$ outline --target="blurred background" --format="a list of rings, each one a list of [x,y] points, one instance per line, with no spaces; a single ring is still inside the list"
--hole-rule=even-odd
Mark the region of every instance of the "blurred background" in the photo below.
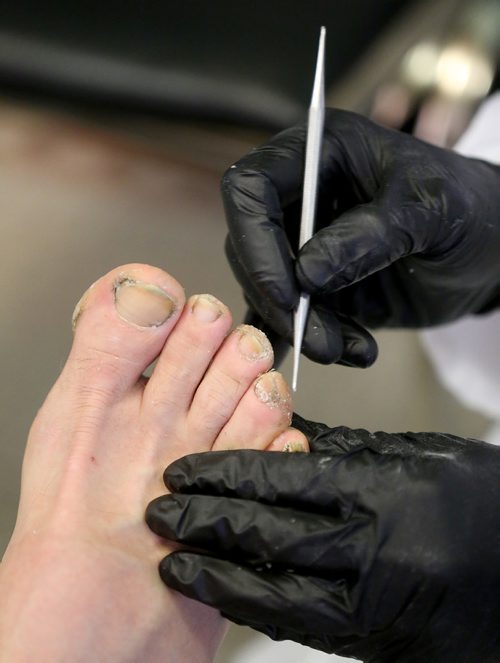
[[[433,143],[449,147],[461,135],[481,100],[498,87],[500,7],[498,0],[273,0],[161,3],[150,0],[63,3],[46,1],[42,6],[20,0],[2,7],[0,19],[0,211],[1,243],[0,280],[5,290],[0,302],[3,379],[0,385],[0,553],[5,548],[15,521],[22,454],[30,423],[63,364],[71,342],[70,317],[78,297],[97,277],[123,262],[147,262],[166,269],[185,285],[187,293],[211,292],[231,307],[236,322],[244,317],[243,299],[223,256],[225,224],[219,193],[219,178],[230,164],[274,133],[304,117],[309,103],[320,25],[327,26],[327,104],[360,112],[387,126],[410,132]],[[303,360],[295,410],[307,418],[375,430],[437,430],[481,438],[490,424],[484,416],[461,407],[438,383],[414,332],[377,332],[381,355],[375,366],[365,371],[339,367],[322,367]],[[271,643],[247,629],[233,627],[220,652],[216,663],[252,663],[272,657],[277,662],[336,660],[289,643]],[[290,357],[281,370],[291,378]]]

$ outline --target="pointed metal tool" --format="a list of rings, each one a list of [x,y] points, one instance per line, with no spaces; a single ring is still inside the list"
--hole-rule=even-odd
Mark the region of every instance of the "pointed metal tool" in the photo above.
[[[299,250],[313,235],[316,205],[318,173],[323,133],[325,104],[324,95],[324,60],[326,29],[321,27],[315,76],[310,108],[309,106],[304,180],[299,245]],[[294,341],[292,391],[297,391],[298,372],[303,339],[309,307],[309,295],[301,294],[298,306],[294,314]]]

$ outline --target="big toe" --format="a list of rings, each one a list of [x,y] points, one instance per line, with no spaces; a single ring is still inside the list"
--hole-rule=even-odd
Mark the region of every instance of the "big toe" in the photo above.
[[[149,364],[158,356],[170,332],[176,324],[185,301],[183,289],[175,279],[160,269],[146,265],[130,264],[113,270],[101,278],[88,289],[76,306],[73,316],[74,342],[62,376],[85,387],[90,387],[101,394],[118,397],[135,384]]]

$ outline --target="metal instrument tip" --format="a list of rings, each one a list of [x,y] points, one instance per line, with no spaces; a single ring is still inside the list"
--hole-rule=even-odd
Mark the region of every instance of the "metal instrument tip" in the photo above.
[[[326,30],[323,25],[320,32],[315,78],[308,117],[308,126],[306,142],[306,153],[301,220],[300,225],[299,250],[313,235],[317,193],[317,184],[323,131],[325,102],[324,97],[324,61]],[[301,295],[299,303],[294,315],[294,343],[292,389],[295,393],[297,389],[299,362],[309,306],[309,296]]]

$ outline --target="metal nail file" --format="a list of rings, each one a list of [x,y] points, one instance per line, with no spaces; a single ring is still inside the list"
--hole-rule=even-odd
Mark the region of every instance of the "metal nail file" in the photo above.
[[[323,132],[325,107],[324,90],[324,61],[326,29],[321,27],[315,76],[311,101],[308,114],[308,125],[306,143],[306,150],[302,208],[301,215],[299,243],[299,250],[313,235],[316,205],[318,174]],[[306,325],[309,307],[309,295],[301,294],[298,306],[294,314],[294,341],[292,391],[297,391],[298,372],[303,338]]]

